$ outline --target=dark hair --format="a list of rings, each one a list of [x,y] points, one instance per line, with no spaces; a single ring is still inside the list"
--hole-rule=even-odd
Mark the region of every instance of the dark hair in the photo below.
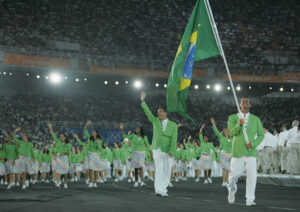
[[[97,139],[101,139],[102,141],[102,138],[97,130],[93,130],[96,132],[96,137]],[[95,141],[94,136],[91,134],[89,139],[92,141]]]
[[[166,111],[167,113],[167,110],[165,106],[163,105],[159,105],[158,109],[163,109],[165,113]]]
[[[49,149],[45,150],[45,145],[43,148],[43,153],[49,154]]]
[[[145,136],[144,130],[143,127],[139,126],[140,130],[141,137],[144,138]],[[137,134],[136,131],[135,134]]]
[[[250,98],[246,96],[242,96],[240,101],[243,99],[248,99],[250,104],[251,104],[251,102]]]
[[[62,134],[64,135],[66,139],[65,138],[65,143],[69,144],[67,143],[69,143],[69,139],[65,132],[60,132],[59,135]]]
[[[117,144],[120,149],[120,143],[118,142],[113,143],[116,144]]]

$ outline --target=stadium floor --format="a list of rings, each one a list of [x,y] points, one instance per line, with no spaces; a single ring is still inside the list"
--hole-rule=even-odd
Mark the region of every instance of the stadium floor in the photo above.
[[[31,211],[54,211],[58,212],[63,211],[126,211],[153,211],[157,212],[162,211],[225,211],[300,211],[300,188],[283,187],[264,185],[258,185],[256,193],[256,206],[249,207],[245,206],[245,183],[238,183],[238,192],[236,196],[236,205],[229,205],[227,202],[227,192],[226,188],[220,186],[221,179],[214,179],[214,183],[204,185],[190,180],[185,182],[176,183],[174,188],[169,189],[169,197],[158,197],[154,195],[153,182],[146,181],[147,185],[142,188],[134,188],[133,185],[126,182],[99,184],[97,189],[88,189],[84,182],[76,183],[69,183],[69,189],[56,189],[53,184],[36,184],[24,191],[19,187],[15,187],[11,190],[7,190],[5,186],[0,186],[0,211]]]

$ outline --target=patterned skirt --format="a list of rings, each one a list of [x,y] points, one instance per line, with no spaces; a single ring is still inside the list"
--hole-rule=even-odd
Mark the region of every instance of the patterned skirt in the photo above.
[[[40,169],[40,173],[49,173],[50,171],[50,163],[46,162],[42,162],[41,165]]]
[[[29,173],[31,168],[31,161],[30,157],[25,157],[27,156],[20,155],[19,158],[17,167],[18,165],[21,172],[24,172]]]
[[[113,168],[114,170],[119,169],[117,170],[122,169],[122,163],[120,159],[116,160],[113,160]]]
[[[86,172],[89,168],[89,166],[88,157],[86,157],[83,164],[83,168]]]
[[[76,172],[76,164],[72,163],[70,163],[69,168],[69,174],[72,174]]]
[[[2,176],[6,175],[5,166],[5,164],[4,163],[0,163],[0,176]]]
[[[200,165],[201,169],[206,170],[212,169],[213,162],[212,161],[211,156],[210,154],[206,155],[208,154],[201,154],[200,163]]]
[[[31,161],[31,168],[29,174],[37,174],[39,171],[39,162],[37,161],[33,162],[35,161]]]
[[[13,163],[14,160],[12,159],[8,159],[5,163],[5,168],[6,174],[10,174],[15,173],[15,169]]]
[[[104,168],[100,158],[99,153],[97,153],[89,152],[88,155],[88,168],[93,171],[102,171]]]
[[[63,175],[68,173],[69,169],[69,165],[68,158],[67,156],[57,156],[56,158],[55,169],[57,173],[62,174],[63,174]]]
[[[143,151],[135,151],[134,149],[133,154],[132,163],[132,167],[137,168],[143,168],[145,164],[145,152]]]
[[[128,172],[133,171],[132,160],[132,158],[128,158],[126,161],[126,167]]]
[[[15,160],[15,162],[14,173],[19,174],[21,174],[22,173],[21,168],[21,163],[20,159],[19,159]]]
[[[146,165],[148,171],[150,172],[154,172],[155,170],[155,166],[154,162],[147,162]]]
[[[174,172],[180,173],[184,172],[183,171],[182,161],[180,160],[176,160],[174,168]]]
[[[192,161],[192,167],[196,170],[200,170],[201,168],[200,164],[200,160],[194,159]]]
[[[78,172],[83,172],[84,171],[83,166],[83,164],[81,163],[76,163],[75,166],[75,171]]]
[[[229,153],[224,152],[226,151],[221,151],[220,157],[220,161],[222,168],[222,169],[226,170],[230,170],[231,154]]]

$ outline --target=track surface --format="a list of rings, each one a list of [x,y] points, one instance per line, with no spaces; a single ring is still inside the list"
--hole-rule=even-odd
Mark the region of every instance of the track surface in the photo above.
[[[7,190],[4,186],[0,185],[0,211],[31,211],[29,212],[37,211],[42,212],[50,211],[63,212],[70,211],[74,212],[79,211],[143,211],[141,212],[153,211],[157,212],[162,211],[217,211],[295,211],[300,211],[300,188],[295,188],[274,186],[262,185],[257,185],[256,196],[256,206],[249,207],[245,206],[245,183],[238,183],[238,192],[236,196],[236,205],[229,205],[227,202],[227,191],[225,187],[221,187],[220,179],[213,179],[215,183],[211,184],[196,183],[191,180],[184,182],[176,183],[174,188],[169,189],[169,197],[157,197],[154,195],[153,182],[146,181],[147,186],[140,188],[134,188],[132,183],[123,182],[115,183],[111,181],[105,184],[98,184],[98,188],[90,189],[82,182],[78,183],[69,183],[69,189],[56,189],[53,184],[43,184],[39,183],[31,186],[25,191],[21,190],[21,187],[15,187],[11,190]]]

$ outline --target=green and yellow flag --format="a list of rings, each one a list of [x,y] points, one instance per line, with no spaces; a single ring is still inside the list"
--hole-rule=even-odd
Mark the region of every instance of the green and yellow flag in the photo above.
[[[202,60],[210,57],[215,56],[220,54],[214,35],[213,31],[206,8],[204,0],[197,0],[196,4],[194,8],[184,33],[177,52],[168,81],[167,96],[167,110],[170,112],[177,112],[186,118],[192,121],[191,117],[187,114],[186,101],[187,96],[191,82],[194,61]]]

